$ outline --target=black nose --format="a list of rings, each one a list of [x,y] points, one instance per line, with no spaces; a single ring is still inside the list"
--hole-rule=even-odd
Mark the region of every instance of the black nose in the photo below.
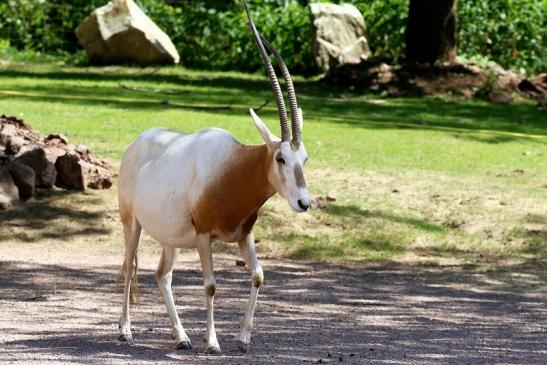
[[[309,204],[305,204],[301,201],[303,200],[298,200],[298,204],[301,209],[305,211],[307,211],[309,208]]]

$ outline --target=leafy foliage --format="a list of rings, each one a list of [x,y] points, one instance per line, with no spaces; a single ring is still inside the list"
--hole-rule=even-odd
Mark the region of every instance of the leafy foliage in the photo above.
[[[523,71],[545,71],[547,67],[547,53],[544,41],[547,34],[547,0],[500,0],[496,1],[480,0],[459,1],[459,53],[465,56],[484,55],[505,67],[519,68]]]
[[[103,0],[81,0],[59,1],[31,0],[8,0],[0,2],[0,14],[4,15],[0,19],[0,39],[8,39],[11,45],[19,49],[30,49],[43,52],[58,53],[72,52],[80,49],[74,31],[78,25],[93,9],[104,4]]]
[[[163,29],[169,34],[180,53],[182,63],[189,67],[212,69],[232,69],[252,72],[260,68],[260,61],[246,25],[246,19],[240,0],[136,0],[146,13]],[[506,67],[518,68],[522,71],[535,72],[547,69],[547,56],[544,41],[547,31],[545,14],[547,0],[459,0],[459,55],[469,59],[479,55],[483,58],[491,59]],[[8,40],[16,49],[28,49],[43,52],[61,54],[72,54],[81,49],[74,34],[74,28],[94,9],[105,4],[107,0],[72,0],[56,1],[34,0],[3,0],[0,5],[0,39]],[[310,39],[311,23],[307,6],[310,0],[248,0],[261,32],[277,46],[285,57],[288,65],[295,73],[310,74],[314,72],[312,50]],[[375,55],[398,59],[404,54],[404,35],[409,0],[335,0],[334,3],[347,2],[355,4],[363,14],[367,23],[369,43]]]
[[[142,1],[142,6],[162,29],[166,29],[181,54],[181,62],[188,67],[252,71],[261,68],[261,62],[247,26],[247,17],[239,1],[230,1],[219,4],[211,1],[193,1],[190,5],[170,6],[149,0],[149,6]],[[280,5],[285,1],[248,1],[253,10],[253,16],[256,23],[260,25],[260,32],[275,45],[286,58],[287,65],[296,73],[310,73],[312,68],[309,15],[306,8],[293,1]],[[167,11],[169,16],[164,16]]]

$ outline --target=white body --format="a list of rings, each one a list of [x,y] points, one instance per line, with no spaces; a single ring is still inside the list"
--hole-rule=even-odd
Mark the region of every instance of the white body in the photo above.
[[[120,170],[120,186],[125,187],[119,191],[119,200],[133,205],[132,209],[138,221],[147,233],[162,244],[178,248],[195,248],[197,234],[192,223],[191,209],[195,206],[204,186],[210,182],[240,144],[226,130],[216,129],[209,129],[193,134],[187,135],[164,129],[152,129],[143,133],[128,149],[121,164],[128,167]],[[218,239],[230,242],[234,238],[224,235]]]

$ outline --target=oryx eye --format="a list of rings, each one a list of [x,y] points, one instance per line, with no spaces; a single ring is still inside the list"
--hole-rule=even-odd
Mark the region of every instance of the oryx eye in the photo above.
[[[281,164],[285,164],[286,163],[282,156],[279,153],[276,157],[276,161]]]

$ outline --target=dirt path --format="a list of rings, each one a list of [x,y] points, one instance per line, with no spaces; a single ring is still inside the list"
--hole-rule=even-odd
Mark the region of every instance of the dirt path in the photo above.
[[[291,364],[308,363],[339,364],[545,364],[547,336],[547,297],[545,272],[519,269],[486,272],[471,268],[454,267],[432,268],[401,266],[365,266],[355,267],[263,260],[267,282],[260,295],[251,350],[246,356],[237,352],[233,337],[248,294],[249,276],[243,268],[234,266],[235,258],[227,255],[216,258],[217,292],[215,316],[219,340],[224,353],[220,356],[202,355],[205,313],[200,271],[195,257],[181,258],[174,279],[174,291],[183,323],[194,345],[191,351],[176,350],[170,336],[167,316],[153,277],[154,260],[145,261],[140,275],[144,302],[133,310],[134,344],[130,346],[116,341],[121,292],[114,282],[118,270],[117,257],[93,258],[86,264],[84,258],[63,264],[47,255],[33,258],[3,253],[0,268],[0,363],[28,363],[143,364],[148,363],[205,364]]]

